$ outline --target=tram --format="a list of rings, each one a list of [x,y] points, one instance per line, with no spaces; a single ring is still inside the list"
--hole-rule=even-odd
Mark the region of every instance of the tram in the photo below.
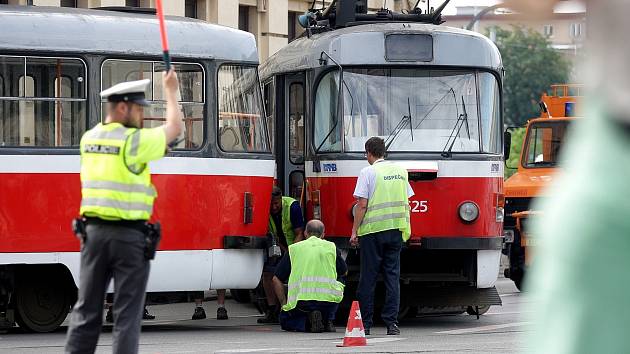
[[[364,143],[372,136],[382,137],[386,141],[388,159],[396,162],[407,169],[415,195],[410,201],[412,235],[401,255],[401,315],[418,309],[464,311],[477,315],[502,302],[494,286],[498,276],[502,244],[504,150],[503,146],[502,87],[503,68],[499,50],[489,39],[479,34],[442,25],[441,13],[448,1],[437,9],[417,9],[402,14],[383,9],[375,13],[367,13],[366,0],[336,0],[327,8],[315,9],[300,18],[306,32],[262,64],[260,70],[264,98],[276,156],[278,182],[287,194],[300,200],[310,218],[319,218],[325,223],[327,237],[342,249],[350,269],[345,300],[354,299],[358,272],[358,252],[349,246],[355,200],[353,193],[359,171],[368,165],[364,155]],[[377,286],[376,302],[384,294]]]
[[[99,91],[126,80],[151,79],[146,95],[151,105],[145,109],[145,126],[156,126],[164,121],[166,103],[162,91],[162,66],[158,26],[154,13],[140,13],[127,7],[90,10],[44,7],[0,6],[0,207],[0,326],[11,327],[16,322],[26,330],[40,332],[52,331],[62,323],[76,298],[79,268],[79,243],[71,231],[71,219],[77,216],[81,199],[79,142],[83,133],[104,118],[105,110]],[[164,158],[150,166],[158,195],[153,216],[163,225],[163,238],[152,266],[147,291],[156,297],[210,289],[251,289],[257,286],[262,270],[270,202],[275,166],[264,119],[260,81],[257,74],[258,55],[254,37],[248,33],[187,18],[167,17],[171,45],[170,52],[179,78],[185,130],[182,140]]]

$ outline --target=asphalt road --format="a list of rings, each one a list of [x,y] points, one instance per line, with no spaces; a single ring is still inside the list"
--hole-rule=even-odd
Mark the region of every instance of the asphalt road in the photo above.
[[[204,303],[209,319],[194,321],[189,319],[194,308],[193,303],[169,305],[151,306],[149,310],[157,316],[156,320],[144,322],[140,343],[140,353],[368,353],[462,353],[517,352],[523,349],[524,341],[520,336],[530,326],[522,316],[526,310],[527,296],[518,292],[511,281],[500,278],[497,286],[503,301],[503,306],[491,308],[486,315],[477,320],[475,316],[459,315],[422,316],[400,322],[401,336],[386,336],[384,327],[374,327],[368,339],[368,346],[356,348],[337,348],[343,337],[344,329],[338,328],[336,333],[323,333],[319,334],[283,332],[278,326],[258,325],[255,320],[259,315],[253,307],[239,304],[232,300],[227,301],[230,319],[225,321],[215,320],[216,305],[212,302]],[[54,333],[42,334],[23,333],[17,328],[0,335],[0,353],[62,353],[67,326],[64,326]],[[100,338],[97,353],[111,353],[111,326],[106,326]]]

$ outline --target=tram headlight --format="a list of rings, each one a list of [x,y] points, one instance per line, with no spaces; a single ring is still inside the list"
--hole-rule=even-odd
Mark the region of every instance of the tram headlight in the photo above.
[[[478,218],[479,214],[479,208],[474,202],[468,201],[461,204],[458,211],[459,216],[464,222],[469,223],[474,222]]]

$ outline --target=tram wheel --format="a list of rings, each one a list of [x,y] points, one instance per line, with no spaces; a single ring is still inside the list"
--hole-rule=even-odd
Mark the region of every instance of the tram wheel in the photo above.
[[[16,287],[14,297],[14,303],[16,315],[16,321],[21,328],[30,332],[37,332],[41,333],[55,331],[66,318],[71,305],[71,295],[70,290],[63,278],[56,272],[45,271],[33,269],[20,272],[16,280]]]
[[[479,313],[477,314],[482,315],[485,314],[490,309],[490,305],[486,305],[484,306],[479,306],[478,309]],[[477,315],[474,307],[469,305],[466,311],[468,315],[473,315],[471,316]]]

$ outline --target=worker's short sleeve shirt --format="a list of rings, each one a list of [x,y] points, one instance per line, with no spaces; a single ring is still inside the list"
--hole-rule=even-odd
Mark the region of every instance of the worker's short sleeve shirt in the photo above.
[[[290,218],[293,229],[304,228],[305,224],[305,223],[301,207],[300,206],[299,202],[295,202],[291,204],[290,211]]]
[[[160,126],[161,127],[139,129],[130,135],[127,139],[125,150],[125,161],[129,166],[139,164],[145,164],[151,161],[164,157],[167,148],[166,141],[166,134],[164,128]]]
[[[355,190],[353,194],[355,198],[361,198],[370,199],[374,193],[376,181],[376,172],[373,166],[368,166],[361,170],[356,183]],[[415,194],[412,188],[408,182],[407,185],[407,193],[409,199]],[[384,160],[379,160],[374,163],[379,163]]]

